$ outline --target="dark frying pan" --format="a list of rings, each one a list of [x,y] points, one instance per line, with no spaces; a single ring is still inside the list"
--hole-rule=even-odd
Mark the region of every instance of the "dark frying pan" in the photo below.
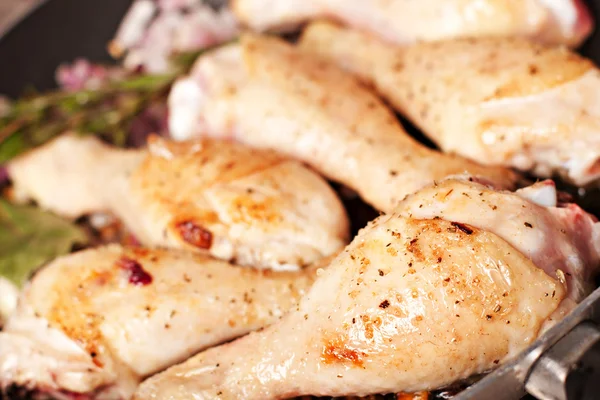
[[[22,20],[7,32],[0,32],[0,94],[16,97],[29,87],[45,90],[55,87],[54,71],[60,63],[82,57],[95,61],[106,62],[112,61],[106,50],[106,44],[112,37],[132,0],[45,0]],[[600,399],[600,295],[598,288],[563,321],[545,334],[528,349],[513,361],[503,366],[459,394],[454,400],[481,399],[506,400],[519,399],[528,392],[544,400],[583,400]],[[590,192],[582,196],[571,188],[564,187],[574,194],[579,203],[590,212],[600,216],[600,192]],[[597,30],[580,49],[581,53],[590,58],[600,65],[600,29]],[[347,203],[351,217],[361,215],[356,227],[364,224],[365,205],[355,199]],[[600,26],[600,0],[587,0],[588,5]],[[409,126],[409,131],[422,140],[422,136]]]
[[[78,57],[84,57],[95,61],[106,62],[112,60],[106,50],[106,44],[113,36],[121,19],[131,4],[131,0],[50,0],[43,3],[2,37],[0,31],[0,94],[16,97],[28,87],[32,86],[39,90],[45,90],[54,87],[54,71],[60,63],[73,60]]]

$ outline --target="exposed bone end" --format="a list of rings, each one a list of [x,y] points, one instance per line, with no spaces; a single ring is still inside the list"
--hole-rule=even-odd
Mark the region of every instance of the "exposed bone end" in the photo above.
[[[555,183],[551,180],[545,180],[545,181],[534,183],[536,184],[517,190],[516,192],[519,196],[541,206],[548,207],[556,207],[557,203],[557,192]]]
[[[168,97],[169,115],[168,124],[172,138],[176,140],[185,140],[195,137],[207,135],[218,138],[231,136],[232,124],[229,117],[233,111],[222,112],[220,98],[227,99],[234,95],[245,81],[246,77],[244,66],[241,59],[241,47],[237,44],[231,44],[220,48],[200,57],[194,66],[189,76],[181,78],[175,82]]]

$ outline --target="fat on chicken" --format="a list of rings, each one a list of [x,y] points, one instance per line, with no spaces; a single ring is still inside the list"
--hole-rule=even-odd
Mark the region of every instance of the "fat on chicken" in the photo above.
[[[278,399],[310,394],[322,396],[357,395],[425,390],[439,388],[474,374],[489,371],[517,354],[533,342],[543,330],[560,318],[582,295],[588,279],[599,264],[598,225],[593,218],[574,205],[556,204],[556,190],[549,184],[540,184],[516,193],[496,191],[487,186],[466,180],[452,179],[424,189],[409,197],[391,214],[381,216],[368,225],[321,274],[296,308],[270,327],[225,345],[208,350],[145,381],[136,392],[135,399],[262,399]]]
[[[331,179],[342,183],[358,192],[362,198],[379,210],[389,211],[407,195],[433,182],[451,175],[466,173],[492,182],[500,187],[511,188],[517,176],[506,168],[484,167],[457,156],[443,154],[425,147],[413,139],[405,132],[393,113],[377,96],[340,68],[301,51],[280,39],[246,33],[240,43],[228,45],[200,57],[189,76],[176,82],[169,96],[169,129],[175,139],[182,140],[201,135],[234,139],[254,147],[272,149],[305,162]]]
[[[451,40],[437,43],[419,44],[405,48],[389,45],[364,33],[327,23],[314,23],[305,30],[300,46],[305,50],[345,67],[373,86],[398,110],[406,116],[445,151],[462,155],[483,164],[510,166],[545,178],[557,173],[578,186],[596,184],[600,178],[600,113],[597,106],[600,102],[600,72],[590,61],[564,48],[548,47],[521,39],[500,38]]]
[[[343,205],[327,182],[317,174],[295,161],[286,159],[272,152],[254,150],[233,142],[205,139],[198,139],[181,143],[154,137],[150,139],[148,149],[120,150],[101,143],[96,138],[65,135],[10,162],[8,168],[17,196],[34,199],[41,207],[72,218],[95,211],[110,211],[120,218],[142,244],[207,252],[216,257],[262,268],[297,269],[337,251],[347,243],[348,221]]]
[[[364,29],[392,43],[402,44],[462,37],[524,37],[542,42],[578,46],[593,30],[593,20],[582,0],[375,0],[232,0],[232,10],[241,23],[256,30],[296,28],[299,23],[318,18],[329,18],[357,28]]]
[[[226,341],[272,323],[293,307],[315,278],[319,265],[312,266],[300,272],[280,272],[241,268],[207,256],[181,250],[133,248],[111,245],[59,257],[37,273],[21,294],[17,311],[10,317],[0,337],[0,393],[10,394],[26,392],[62,400],[103,399],[129,399],[141,379],[185,359],[203,349]]]

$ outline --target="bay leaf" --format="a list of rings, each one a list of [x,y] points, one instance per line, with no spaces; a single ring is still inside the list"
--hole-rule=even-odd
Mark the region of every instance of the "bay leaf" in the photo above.
[[[30,205],[17,205],[0,198],[0,275],[13,282],[18,286],[22,286],[33,271],[42,265],[61,255],[69,253],[74,244],[85,244],[88,240],[86,234],[80,227],[69,221]]]

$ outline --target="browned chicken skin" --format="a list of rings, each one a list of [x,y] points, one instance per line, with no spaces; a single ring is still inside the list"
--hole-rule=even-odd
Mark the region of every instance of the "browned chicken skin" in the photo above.
[[[158,138],[151,139],[147,150],[121,150],[104,145],[94,138],[65,135],[10,162],[8,170],[17,192],[38,202],[42,207],[63,215],[75,217],[94,211],[113,211],[144,245],[180,248],[209,253],[216,257],[262,268],[298,269],[338,250],[347,242],[348,220],[341,201],[325,180],[299,163],[268,151],[258,151],[233,142],[204,139],[180,143]]]
[[[276,272],[242,268],[205,256],[183,251],[130,248],[111,245],[60,257],[38,272],[23,292],[16,313],[12,315],[0,337],[0,393],[14,384],[38,394],[47,394],[59,399],[129,399],[141,379],[183,360],[201,350],[273,323],[291,308],[312,283],[318,270],[326,261],[299,272]]]
[[[379,217],[360,232],[356,237],[319,277],[297,307],[279,321],[264,330],[202,353],[145,381],[136,393],[135,399],[220,399],[280,399],[309,394],[324,396],[353,395],[434,389],[491,369],[522,351],[545,329],[561,318],[586,292],[592,272],[596,270],[599,262],[598,227],[593,218],[574,205],[560,206],[556,203],[556,191],[548,184],[538,185],[517,193],[501,192],[467,180],[448,180],[418,192],[401,203],[392,214]]]
[[[556,173],[579,186],[597,183],[600,178],[600,113],[597,108],[600,103],[600,72],[590,61],[564,48],[547,47],[520,39],[468,39],[419,44],[405,48],[394,47],[364,33],[326,23],[314,23],[307,28],[299,45],[305,50],[343,66],[371,85],[445,151],[462,155],[483,164],[514,167],[546,178]]]
[[[389,211],[407,195],[433,182],[451,175],[466,173],[491,181],[499,187],[511,188],[517,176],[508,169],[494,167],[485,167],[454,155],[445,155],[427,148],[414,140],[405,132],[394,115],[377,96],[362,85],[352,76],[331,63],[320,60],[279,39],[247,34],[241,38],[241,44],[234,44],[200,57],[190,76],[176,83],[170,95],[170,129],[175,138],[184,139],[196,136],[209,136],[233,138],[254,147],[273,149],[305,162],[333,180],[340,182],[355,190],[369,203],[379,210]]]

